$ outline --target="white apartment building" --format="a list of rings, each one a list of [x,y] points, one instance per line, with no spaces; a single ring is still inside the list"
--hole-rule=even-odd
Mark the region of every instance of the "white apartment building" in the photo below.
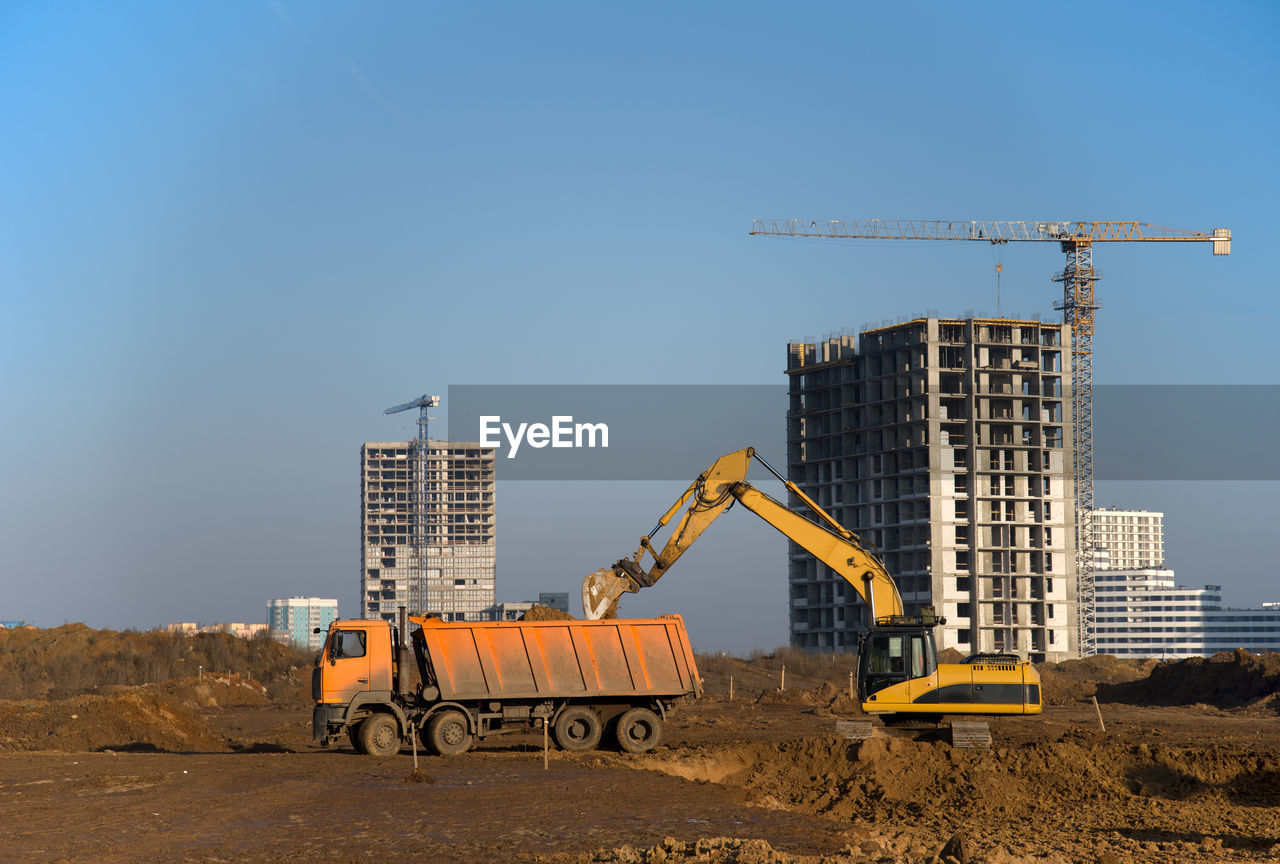
[[[1131,570],[1162,567],[1164,563],[1163,513],[1143,510],[1123,510],[1107,508],[1092,510],[1094,544],[1097,550],[1105,550],[1110,569]]]
[[[1122,569],[1095,571],[1097,653],[1133,657],[1172,658],[1209,655],[1241,648],[1260,653],[1280,650],[1280,609],[1274,604],[1265,604],[1263,609],[1236,609],[1222,607],[1222,586],[1209,585],[1196,589],[1176,585],[1174,571],[1161,568]]]

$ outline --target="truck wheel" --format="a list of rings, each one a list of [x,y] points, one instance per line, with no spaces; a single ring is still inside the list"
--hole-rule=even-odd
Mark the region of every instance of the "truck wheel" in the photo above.
[[[365,754],[382,757],[396,755],[401,747],[401,739],[397,723],[393,717],[383,712],[371,716],[360,723],[358,736],[359,750]]]
[[[358,754],[366,754],[360,739],[360,731],[362,723],[356,723],[347,727],[347,734],[351,745]]]
[[[567,708],[561,713],[554,726],[554,732],[557,744],[566,751],[579,752],[594,750],[599,744],[602,733],[601,721],[595,712],[585,707],[575,706]]]
[[[427,741],[431,749],[441,756],[455,756],[466,752],[471,746],[473,737],[468,728],[467,719],[461,711],[450,709],[441,712],[432,717],[427,728]]]
[[[657,747],[661,741],[662,729],[660,718],[652,711],[646,708],[638,707],[629,710],[618,719],[616,726],[616,738],[619,745],[624,751],[637,754],[646,752]]]

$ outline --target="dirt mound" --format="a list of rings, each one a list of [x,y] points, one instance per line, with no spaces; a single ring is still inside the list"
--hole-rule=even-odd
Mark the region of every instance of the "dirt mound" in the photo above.
[[[113,685],[133,686],[196,675],[203,669],[204,675],[234,673],[255,679],[271,687],[281,680],[298,681],[306,677],[311,655],[265,637],[245,639],[225,633],[187,634],[156,630],[146,632],[95,630],[79,623],[44,629],[0,629],[0,699],[55,699],[102,690]]]
[[[1115,684],[1137,680],[1149,674],[1158,661],[1133,658],[1120,658],[1110,655],[1097,655],[1090,657],[1054,663],[1036,664],[1041,676],[1043,701],[1045,705],[1065,705],[1088,699],[1097,693],[1101,699],[1098,687],[1104,684]]]
[[[267,688],[255,680],[235,675],[218,675],[176,679],[154,686],[155,690],[164,695],[167,701],[178,704],[189,710],[204,710],[220,707],[240,707],[265,705],[271,701]]]
[[[1253,705],[1276,708],[1280,703],[1280,654],[1271,653],[1259,655],[1240,649],[1233,652],[1218,654],[1208,658],[1192,658],[1155,664],[1146,678],[1132,681],[1100,684],[1097,691],[1099,700],[1139,705],[1164,706],[1206,704],[1221,708],[1236,708]]]
[[[534,858],[541,864],[688,864],[860,864],[882,860],[906,860],[897,856],[908,853],[908,844],[896,837],[867,835],[856,839],[842,853],[817,856],[791,853],[775,849],[767,840],[720,837],[703,838],[688,843],[669,836],[659,845],[645,848],[626,846],[579,855],[561,854]],[[927,852],[922,846],[912,860],[924,860]],[[1041,864],[1055,864],[1044,860]]]
[[[801,688],[795,687],[784,690],[767,691],[755,699],[755,704],[811,706],[828,706],[838,695],[836,688],[828,682],[824,682],[815,688]]]
[[[756,698],[752,704],[759,705],[785,705],[811,708],[808,713],[834,716],[863,715],[861,705],[855,698],[851,698],[847,686],[839,687],[828,681],[811,688],[790,688],[784,691],[768,690]]]
[[[521,615],[518,620],[526,621],[576,620],[571,614],[554,608],[538,604],[534,604],[531,608]]]
[[[49,750],[80,752],[108,750],[205,751],[226,749],[226,742],[169,697],[150,688],[139,688],[106,696],[84,695],[57,701],[0,701],[0,751]]]
[[[696,655],[699,672],[703,676],[706,693],[712,698],[727,696],[731,678],[734,682],[736,698],[755,699],[764,696],[762,704],[812,705],[812,697],[798,696],[792,691],[810,691],[827,684],[847,692],[850,673],[856,668],[856,655],[847,653],[829,654],[816,654],[788,648],[780,648],[771,654],[758,654],[745,659],[722,653]],[[784,667],[787,689],[780,692]]]
[[[905,862],[962,861],[966,864],[1068,864],[1069,859],[1058,854],[1018,856],[998,845],[973,856],[960,859],[943,856],[955,846],[944,845],[942,849],[932,850],[903,834],[880,834],[864,831],[851,831],[851,842],[840,853],[819,855],[795,854],[776,849],[767,840],[720,837],[704,838],[689,842],[667,836],[660,845],[640,848],[628,846],[582,854],[558,854],[533,858],[539,864],[815,864],[871,864],[875,862]]]
[[[1016,824],[1082,819],[1084,811],[1126,813],[1145,810],[1144,800],[1155,798],[1194,803],[1205,835],[1230,831],[1221,814],[1228,804],[1274,808],[1280,786],[1280,756],[1208,746],[1192,747],[1124,743],[1098,735],[1074,732],[1056,740],[1010,749],[979,751],[954,749],[945,744],[879,737],[856,743],[835,736],[653,755],[640,766],[695,780],[745,787],[757,807],[793,809],[887,830],[906,823],[921,829],[927,842],[941,844],[961,826],[980,823],[1010,826],[1009,830],[984,837],[984,847],[998,845],[1009,861],[1030,851],[1020,842]]]

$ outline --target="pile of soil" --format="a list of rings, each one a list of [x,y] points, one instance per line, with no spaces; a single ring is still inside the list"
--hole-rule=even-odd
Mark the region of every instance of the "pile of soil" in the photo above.
[[[0,699],[57,699],[84,693],[101,692],[112,685],[138,686],[197,674],[202,668],[205,676],[235,672],[256,679],[291,696],[299,683],[309,678],[310,654],[264,636],[245,639],[226,633],[188,634],[158,630],[142,632],[91,629],[80,622],[47,629],[24,628],[0,629]]]
[[[830,689],[830,685],[824,685],[816,690],[811,690],[792,687],[786,690],[780,690],[776,689],[764,692],[754,700],[754,704],[761,705],[778,705],[811,706],[829,701],[831,693],[822,694],[823,687]],[[824,694],[827,699],[822,699]]]
[[[271,701],[268,689],[255,680],[237,675],[218,675],[174,679],[149,688],[163,695],[166,701],[177,704],[188,710],[205,710],[222,707],[251,707],[268,705]]]
[[[1260,707],[1265,706],[1280,711],[1280,654],[1272,653],[1258,655],[1238,648],[1235,652],[1221,653],[1206,659],[1198,657],[1156,664],[1154,660],[1148,676],[1140,680],[1102,683],[1097,687],[1098,700],[1137,705],[1164,706],[1206,704],[1220,708]]]
[[[554,608],[536,604],[521,615],[518,620],[526,621],[576,620],[571,614]]]
[[[907,860],[924,861],[932,857],[930,851],[900,836],[874,834],[867,832],[849,832],[856,835],[843,852],[832,855],[794,854],[774,849],[767,840],[715,837],[688,842],[667,836],[660,845],[646,848],[624,847],[585,854],[559,854],[534,858],[540,864],[866,864],[870,862]],[[965,864],[1030,864],[1032,859],[1015,858],[994,849],[979,857],[970,859]],[[1067,860],[1057,855],[1046,858],[1034,858],[1035,864],[1067,864]]]
[[[763,693],[753,701],[754,705],[772,705],[809,706],[809,712],[826,716],[836,716],[863,715],[861,705],[856,698],[851,698],[847,685],[839,687],[828,681],[811,688],[790,688],[785,691],[774,690]]]
[[[800,810],[887,831],[904,824],[919,829],[914,836],[939,845],[965,824],[1012,825],[1008,834],[990,835],[983,845],[998,844],[1004,861],[1030,852],[1020,846],[1017,824],[1066,823],[1068,831],[1085,810],[1114,812],[1121,822],[1149,810],[1151,798],[1178,801],[1196,809],[1197,831],[1209,835],[1228,834],[1234,829],[1222,814],[1232,806],[1274,807],[1280,793],[1280,755],[1233,752],[1220,746],[1188,747],[1126,743],[1091,733],[1071,732],[1055,740],[1009,749],[978,751],[953,749],[948,744],[882,737],[856,742],[833,736],[723,748],[697,748],[651,755],[639,766],[694,780],[746,788],[756,806]]]
[[[1133,658],[1122,659],[1111,655],[1098,655],[1090,657],[1054,663],[1036,664],[1041,676],[1043,704],[1051,706],[1069,705],[1087,699],[1094,695],[1103,700],[1098,686],[1124,683],[1145,678],[1159,662],[1154,660]]]
[[[226,750],[226,741],[212,732],[208,726],[169,696],[152,688],[123,689],[111,695],[83,695],[56,701],[0,701],[0,751],[54,750],[68,752],[85,752],[106,750],[192,752]]]

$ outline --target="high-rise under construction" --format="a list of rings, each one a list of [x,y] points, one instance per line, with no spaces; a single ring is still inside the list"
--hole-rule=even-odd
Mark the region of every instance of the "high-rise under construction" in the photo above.
[[[395,621],[401,604],[414,613],[434,614],[446,620],[480,620],[495,601],[495,451],[477,442],[416,441],[368,442],[361,447],[361,594],[364,617]]]
[[[929,317],[814,343],[789,344],[788,468],[791,479],[842,523],[878,547],[900,590],[908,614],[930,604],[948,621],[938,632],[938,647],[970,652],[1015,652],[1034,660],[1062,660],[1077,653],[1077,634],[1069,328],[1060,324],[1000,319],[945,319]],[[791,644],[818,650],[852,649],[865,622],[865,607],[853,587],[792,544],[789,565]]]

